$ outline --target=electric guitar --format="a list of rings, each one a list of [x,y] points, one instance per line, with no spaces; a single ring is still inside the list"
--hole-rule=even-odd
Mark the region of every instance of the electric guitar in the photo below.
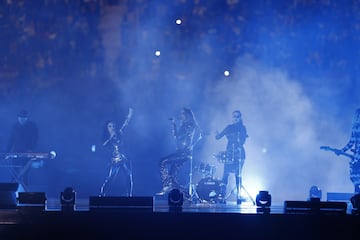
[[[350,163],[352,164],[356,162],[355,160],[354,162],[354,155],[352,154],[347,153],[340,150],[341,149],[332,148],[328,146],[321,146],[320,149],[327,151],[331,151],[335,153],[337,155],[342,155],[347,157],[350,158]]]

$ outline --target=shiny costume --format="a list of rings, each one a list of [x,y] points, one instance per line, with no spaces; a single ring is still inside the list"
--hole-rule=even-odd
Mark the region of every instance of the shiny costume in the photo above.
[[[169,155],[160,159],[160,173],[162,181],[163,189],[164,191],[165,189],[169,190],[180,187],[178,180],[178,171],[181,166],[192,158],[193,146],[193,139],[195,132],[196,126],[194,122],[190,121],[189,122],[185,122],[177,129],[175,124],[173,124],[173,135],[176,141],[176,151]]]
[[[124,177],[123,185],[125,185],[120,189],[124,189],[121,194],[127,196],[132,196],[132,189],[133,185],[132,178],[132,172],[130,162],[125,156],[125,155],[120,152],[120,145],[121,141],[117,137],[113,137],[113,138],[106,140],[103,145],[108,153],[111,157],[110,168],[109,173],[104,182],[101,188],[101,196],[105,196],[110,186],[117,178],[119,174]]]
[[[350,179],[352,182],[354,186],[355,192],[360,192],[360,122],[356,122],[352,127],[351,136],[348,142],[342,149],[343,153],[351,149],[353,153],[353,159],[349,162],[350,172]]]
[[[238,123],[228,124],[223,131],[216,135],[216,140],[220,139],[225,135],[227,139],[226,156],[226,160],[224,164],[224,168],[222,181],[226,186],[228,183],[228,178],[231,173],[235,173],[236,183],[238,191],[241,187],[241,174],[243,166],[245,159],[245,151],[243,146],[247,137],[248,137],[246,129],[242,122],[236,122]]]

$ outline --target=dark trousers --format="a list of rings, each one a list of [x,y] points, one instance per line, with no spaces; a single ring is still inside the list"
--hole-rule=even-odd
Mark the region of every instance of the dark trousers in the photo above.
[[[228,179],[231,173],[234,173],[235,177],[236,187],[238,191],[241,189],[242,184],[242,180],[241,175],[244,162],[244,159],[241,159],[237,160],[232,163],[225,163],[224,166],[222,182],[226,187],[228,183]]]
[[[111,163],[108,175],[105,180],[101,188],[100,194],[103,196],[107,195],[110,189],[110,188],[114,183],[116,179],[120,176],[123,178],[121,180],[122,186],[117,187],[120,192],[121,190],[121,195],[130,196],[132,195],[132,172],[128,162],[124,161],[122,161],[115,163]]]

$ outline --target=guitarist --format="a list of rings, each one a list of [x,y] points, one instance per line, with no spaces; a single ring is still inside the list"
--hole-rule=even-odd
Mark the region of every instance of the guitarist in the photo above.
[[[350,179],[354,185],[355,193],[360,193],[360,161],[359,163],[360,157],[360,108],[358,108],[355,112],[353,119],[352,129],[351,132],[350,138],[346,145],[341,149],[341,152],[334,152],[338,155],[342,154],[340,153],[345,153],[350,150],[353,152],[353,159],[350,163]]]
[[[123,177],[122,182],[124,185],[122,189],[122,195],[128,196],[132,196],[132,189],[133,185],[132,178],[132,172],[131,163],[126,157],[122,151],[121,147],[122,143],[123,131],[127,127],[130,120],[132,116],[133,110],[132,108],[129,108],[129,112],[127,117],[120,128],[118,130],[114,121],[111,120],[107,121],[104,127],[103,139],[103,143],[102,145],[105,151],[109,155],[110,161],[110,167],[108,175],[105,180],[101,188],[100,196],[105,196],[108,192],[110,186],[115,180],[121,171],[121,176]]]

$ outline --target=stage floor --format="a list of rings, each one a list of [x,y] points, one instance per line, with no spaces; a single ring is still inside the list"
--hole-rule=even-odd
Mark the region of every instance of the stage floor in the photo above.
[[[30,209],[7,209],[0,210],[0,239],[49,239],[195,239],[231,238],[240,239],[344,239],[350,235],[358,234],[358,227],[360,223],[360,215],[351,214],[351,206],[347,204],[346,213],[342,211],[326,211],[322,213],[309,211],[291,212],[286,212],[284,204],[272,204],[268,211],[260,211],[250,200],[239,204],[229,201],[225,204],[221,203],[210,203],[206,202],[196,203],[185,200],[180,209],[170,209],[166,197],[153,196],[153,206],[141,207],[106,207],[94,208],[89,205],[90,200],[86,198],[76,199],[75,211],[66,211],[61,209],[60,199],[47,199],[45,210],[40,208]],[[298,202],[302,204],[307,202]]]
[[[182,212],[195,213],[229,213],[252,214],[257,214],[262,213],[262,209],[256,206],[256,203],[251,199],[245,199],[240,205],[235,201],[226,201],[226,203],[220,203],[205,201],[191,201],[184,199],[181,209]],[[168,203],[167,196],[156,196],[156,194],[153,198],[153,203],[152,212],[167,212],[172,211],[169,207]],[[275,214],[285,214],[285,202],[281,203],[272,203],[270,207],[268,208],[266,213]],[[51,198],[47,200],[46,207],[46,211],[61,211],[61,206],[60,199]],[[76,200],[75,211],[90,211],[89,198],[81,198]],[[347,203],[346,214],[351,214],[352,210],[352,206],[349,200]]]
[[[245,201],[238,205],[236,201],[228,201],[225,203],[214,203],[206,201],[192,201],[184,200],[182,207],[182,212],[190,212],[195,213],[199,212],[218,213],[236,213],[257,214],[257,206],[251,201]],[[168,203],[167,196],[153,196],[153,205],[152,212],[166,212],[170,211]],[[60,199],[55,199],[51,198],[47,200],[46,207],[46,211],[57,211],[61,210]],[[90,208],[89,203],[89,199],[83,198],[76,200],[75,211],[89,211]],[[280,214],[284,213],[284,205],[280,203],[270,205],[270,212],[274,214]]]

